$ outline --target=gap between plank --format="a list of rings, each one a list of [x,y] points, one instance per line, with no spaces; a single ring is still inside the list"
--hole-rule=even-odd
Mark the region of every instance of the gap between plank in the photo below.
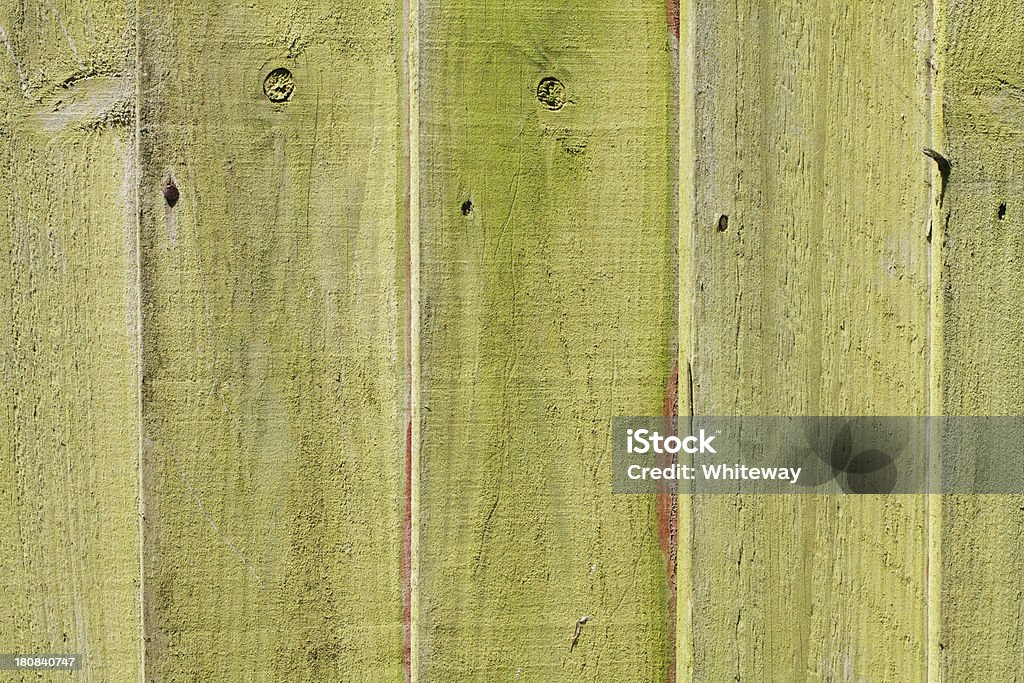
[[[678,192],[678,266],[677,365],[679,369],[677,396],[681,397],[676,413],[692,418],[695,404],[692,360],[693,356],[694,302],[692,260],[695,224],[696,188],[695,180],[696,150],[695,32],[696,28],[694,0],[680,0],[677,12],[679,27],[676,55],[677,86],[678,160],[677,176]],[[692,547],[692,500],[690,495],[679,493],[677,505],[677,527],[675,633],[676,680],[681,683],[692,681],[694,663]]]
[[[403,575],[404,621],[403,666],[406,683],[419,681],[418,625],[419,621],[419,558],[420,492],[418,474],[420,470],[420,234],[419,175],[419,0],[406,0],[403,9],[404,19],[405,77],[407,154],[406,241],[407,345],[408,424],[406,438],[406,509],[404,515],[402,561]]]
[[[942,217],[943,179],[937,167],[932,169],[929,226],[930,241],[927,260],[929,301],[927,325],[928,347],[926,415],[941,415],[943,411],[942,384],[942,300],[941,296],[942,246],[945,226]],[[941,677],[941,562],[942,494],[925,493],[925,525],[926,547],[925,574],[925,670],[927,683],[937,683]],[[930,101],[928,143],[931,148],[944,152],[943,94],[944,86],[945,7],[942,0],[930,0],[931,41],[929,59],[926,64],[927,82],[926,97]],[[941,472],[941,457],[930,425],[928,435],[929,487],[934,483],[936,472]]]
[[[145,428],[143,422],[143,338],[141,189],[143,178],[141,162],[141,109],[142,77],[140,29],[141,0],[134,2],[134,103],[131,158],[129,165],[131,173],[129,182],[133,189],[129,209],[133,214],[131,223],[134,230],[134,254],[130,255],[134,262],[134,278],[135,356],[135,386],[136,422],[138,437],[136,453],[138,473],[138,505],[139,589],[140,648],[139,681],[144,683],[146,679],[147,650],[146,642],[145,545],[145,491],[144,468]]]

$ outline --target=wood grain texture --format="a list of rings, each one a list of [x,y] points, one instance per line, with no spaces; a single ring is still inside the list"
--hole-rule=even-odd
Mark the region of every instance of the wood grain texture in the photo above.
[[[83,681],[128,681],[138,679],[141,665],[139,568],[137,307],[132,128],[130,124],[131,17],[121,4],[90,2],[59,8],[49,3],[5,3],[0,6],[0,260],[0,589],[5,597],[0,616],[0,652],[82,653],[87,667],[74,677]],[[4,680],[39,680],[41,675],[4,672]]]
[[[949,184],[940,213],[942,322],[941,334],[943,413],[951,415],[1024,415],[1024,316],[1020,307],[1024,292],[1024,243],[1020,240],[1024,219],[1024,168],[1019,151],[1024,139],[1024,46],[1020,39],[1020,22],[1024,14],[1024,3],[1007,0],[954,1],[941,5],[945,21],[942,104],[943,151],[952,163]],[[942,502],[940,669],[941,680],[1024,680],[1024,587],[1021,582],[1024,560],[1020,539],[1024,533],[1024,500],[1016,496],[947,496]]]
[[[0,330],[0,589],[0,651],[83,652],[82,681],[553,681],[1024,680],[1023,501],[1017,497],[947,496],[931,511],[922,497],[696,497],[669,509],[661,499],[610,495],[608,429],[612,415],[659,414],[681,402],[699,414],[1019,414],[1024,407],[1022,336],[1024,193],[1024,46],[1019,37],[1024,0],[691,2],[427,0],[78,2],[0,2]],[[294,91],[281,103],[264,94],[264,77],[279,66],[290,70]],[[953,164],[948,188],[942,192],[922,147],[937,147]],[[677,34],[685,41],[680,113]]]
[[[682,286],[693,297],[691,357],[695,413],[703,415],[913,415],[927,412],[928,160],[920,153],[929,133],[925,65],[929,16],[925,3],[709,3],[695,3],[693,14],[696,179],[690,281]],[[693,585],[691,635],[693,680],[836,680],[921,681],[925,672],[925,569],[924,505],[922,497],[779,497],[698,497],[692,501],[692,521],[680,572]]]
[[[400,570],[406,418],[400,7],[388,2],[220,3],[142,1],[141,121],[144,320],[145,548],[147,678],[160,681],[398,680],[402,679],[403,607]],[[294,75],[290,100],[274,104],[263,92],[264,77],[282,66]],[[171,209],[162,190],[172,177],[180,196]]]
[[[420,509],[415,680],[662,681],[671,672],[670,599],[665,558],[659,545],[654,499],[611,495],[608,426],[614,414],[661,414],[675,356],[676,327],[674,102],[672,38],[661,2],[592,2],[515,4],[491,0],[420,3],[420,85],[421,393]],[[538,84],[556,77],[564,87],[564,104],[537,99]],[[578,619],[592,616],[571,648]]]

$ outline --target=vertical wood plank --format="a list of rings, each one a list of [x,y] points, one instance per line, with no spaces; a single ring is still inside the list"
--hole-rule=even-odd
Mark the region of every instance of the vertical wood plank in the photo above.
[[[420,607],[416,616],[417,680],[665,680],[672,668],[669,584],[653,498],[611,496],[609,425],[613,415],[662,414],[667,386],[673,396],[676,325],[674,37],[662,2],[508,3],[494,0],[420,2],[420,120],[421,359],[420,520],[417,564]]]
[[[0,615],[0,652],[84,654],[85,669],[73,675],[83,681],[138,680],[141,671],[138,464],[137,282],[132,109],[132,14],[120,3],[4,3],[0,8],[0,259],[0,488],[0,587],[5,599]]]
[[[925,63],[929,14],[926,4],[876,1],[840,4],[824,2],[695,3],[694,28],[696,126],[696,197],[693,221],[693,375],[695,412],[704,415],[910,415],[925,414],[928,286],[927,199],[928,160],[920,153],[928,131]],[[922,496],[845,498],[789,497],[697,497],[693,501],[688,557],[679,571],[691,573],[693,662],[694,680],[921,680],[925,673],[924,505]]]
[[[1024,292],[1024,240],[1024,167],[1018,151],[1024,142],[1024,52],[1019,29],[1024,3],[1012,0],[956,0],[941,4],[944,22],[942,116],[943,150],[953,165],[940,214],[942,322],[941,333],[943,412],[949,415],[1024,415],[1024,358],[1021,354],[1024,326],[1021,303]],[[1018,496],[947,496],[942,501],[940,680],[1021,680],[1024,676],[1024,627],[1022,621],[1024,554],[1019,541],[1024,533],[1024,501]]]
[[[144,321],[145,531],[147,675],[155,680],[401,680],[403,643],[401,555],[406,422],[401,47],[401,7],[390,1],[214,3],[141,1],[142,66],[141,116]],[[264,78],[275,68],[289,69],[294,87],[287,101],[273,102],[264,91]],[[172,208],[162,190],[172,178],[179,197]],[[287,90],[285,78],[270,93],[279,99]]]

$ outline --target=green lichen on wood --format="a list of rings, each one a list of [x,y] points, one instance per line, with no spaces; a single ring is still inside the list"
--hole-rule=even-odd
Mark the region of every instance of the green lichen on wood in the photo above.
[[[0,248],[7,257],[0,267],[0,484],[0,581],[10,604],[0,617],[0,651],[83,652],[83,680],[179,680],[402,680],[408,627],[415,680],[663,680],[678,663],[679,680],[1015,678],[1021,671],[1019,500],[950,498],[928,511],[921,497],[694,499],[678,519],[659,514],[654,500],[609,495],[607,427],[613,414],[660,414],[675,396],[674,355],[682,326],[682,394],[700,414],[1008,414],[1020,411],[1018,199],[1023,57],[1013,20],[1024,8],[1017,0],[901,4],[890,2],[684,6],[685,103],[695,103],[678,167],[672,3],[515,4],[503,2],[210,3],[142,0],[137,7],[119,3],[10,3],[0,10]],[[419,63],[414,179],[420,202],[406,217],[404,59]],[[672,536],[680,523],[680,662],[673,662]],[[416,498],[404,499],[408,407],[417,418]],[[929,187],[931,145],[953,162],[946,194]],[[402,573],[403,531],[416,535],[411,577]],[[688,193],[677,247],[676,182]],[[417,607],[406,625],[402,593],[411,579]],[[407,282],[406,257],[422,266],[418,289]],[[421,251],[408,254],[407,217]],[[939,222],[927,229],[929,188]],[[140,550],[139,496],[146,514]]]
[[[738,4],[694,3],[695,185],[690,290],[695,327],[690,347],[694,381],[694,410],[699,414],[913,415],[926,413],[928,314],[928,162],[921,154],[929,127],[925,68],[928,10],[924,4],[880,2],[837,4],[831,2]],[[924,504],[922,497],[817,498],[781,496],[754,498],[696,497],[692,507],[692,547],[681,552],[680,575],[692,575],[692,623],[690,663],[695,680],[922,680],[926,669]]]
[[[1024,52],[1019,21],[1024,3],[1007,0],[977,0],[944,2],[942,121],[943,151],[951,163],[949,184],[936,229],[941,255],[941,327],[942,413],[953,415],[1021,415],[1024,408],[1024,363],[1021,348],[1024,249],[1020,246],[1024,199],[1020,150],[1024,140]],[[942,500],[941,552],[940,662],[935,663],[943,680],[1019,680],[1024,678],[1024,627],[1021,617],[1024,517],[1024,502],[1018,496],[948,496]]]
[[[421,409],[419,590],[421,606],[416,621],[417,680],[664,680],[671,665],[669,587],[654,500],[610,495],[608,424],[614,414],[661,414],[672,372],[676,344],[674,55],[664,7],[660,2],[515,5],[492,2],[426,2],[420,5],[420,69]]]
[[[402,675],[403,609],[400,568],[406,414],[402,161],[400,8],[393,3],[279,2],[209,4],[174,1],[141,3],[141,106],[144,394],[146,521],[145,535],[147,675],[159,680],[400,680]],[[287,101],[271,101],[263,89],[266,75],[279,67],[293,73],[294,89]],[[171,208],[164,191],[173,181],[178,199]]]
[[[74,677],[84,681],[126,681],[139,679],[141,665],[138,485],[137,306],[134,213],[132,128],[121,121],[102,118],[122,101],[119,94],[130,87],[123,74],[130,68],[130,17],[123,6],[89,3],[91,7],[9,3],[0,8],[0,269],[0,485],[0,583],[5,605],[0,612],[0,652],[81,653],[87,666]],[[38,680],[39,674],[4,673],[8,680]],[[97,97],[91,84],[100,83],[110,97]]]

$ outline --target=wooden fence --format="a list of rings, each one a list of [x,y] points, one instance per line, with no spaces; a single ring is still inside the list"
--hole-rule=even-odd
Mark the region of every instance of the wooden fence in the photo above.
[[[81,681],[1024,681],[1024,502],[1011,496],[669,497],[611,495],[609,424],[614,415],[1020,414],[1024,392],[1024,0],[765,0],[754,2],[415,0],[216,0],[0,0],[0,298],[0,588],[0,652],[82,653]]]

